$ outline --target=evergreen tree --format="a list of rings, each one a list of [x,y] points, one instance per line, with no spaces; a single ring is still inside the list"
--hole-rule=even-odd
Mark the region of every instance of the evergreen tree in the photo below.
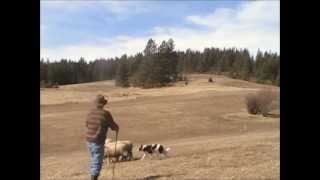
[[[144,52],[145,56],[151,56],[157,53],[157,45],[153,39],[149,39],[147,43],[146,48],[145,47]]]
[[[167,42],[163,41],[159,47],[158,53],[159,51],[159,53],[158,57],[155,62],[155,77],[154,81],[158,83],[162,86],[168,84],[168,83],[176,81],[177,77],[177,62],[178,58],[176,52],[174,52],[174,41],[170,38]]]
[[[116,75],[116,85],[118,86],[125,87],[129,87],[129,71],[128,66],[127,57],[128,56],[124,55],[120,58],[119,62],[120,60]]]
[[[176,81],[185,77],[190,73],[207,73],[228,74],[232,77],[247,80],[254,78],[259,82],[264,83],[271,83],[276,85],[280,85],[280,56],[275,53],[258,51],[255,60],[250,55],[248,49],[225,48],[221,49],[217,48],[205,48],[202,52],[189,49],[185,51],[174,51],[175,44],[173,40],[163,41],[159,47],[153,39],[149,39],[143,53],[140,52],[133,56],[128,57],[125,55],[119,59],[118,57],[106,59],[100,58],[88,63],[83,57],[77,62],[65,59],[56,62],[44,61],[43,57],[40,60],[40,82],[44,85],[56,83],[61,84],[81,83],[95,81],[108,80],[115,79],[117,84],[121,86],[129,86],[130,84],[134,86],[149,87],[164,86]]]

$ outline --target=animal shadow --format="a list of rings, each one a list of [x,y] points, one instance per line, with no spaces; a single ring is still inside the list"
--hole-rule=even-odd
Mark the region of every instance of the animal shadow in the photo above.
[[[159,178],[168,177],[166,178],[171,177],[172,177],[172,174],[166,174],[162,175],[153,175],[141,178],[135,180],[155,180]]]
[[[140,158],[138,157],[132,157],[132,159],[130,160],[122,160],[118,161],[120,160],[116,161],[111,162],[113,163],[128,163],[128,162],[140,160]],[[106,157],[105,159],[106,163],[109,163]]]
[[[264,117],[277,118],[281,117],[280,116],[280,114],[272,113],[268,113],[264,115]]]

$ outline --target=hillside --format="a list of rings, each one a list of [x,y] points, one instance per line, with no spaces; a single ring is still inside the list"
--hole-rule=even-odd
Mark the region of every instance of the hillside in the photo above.
[[[278,87],[263,85],[245,81],[232,79],[221,76],[201,74],[195,74],[190,77],[190,83],[186,86],[180,82],[171,87],[151,89],[131,88],[120,88],[114,86],[114,81],[106,81],[62,86],[57,89],[41,89],[41,179],[47,180],[54,179],[72,179],[83,180],[88,179],[88,162],[89,158],[84,139],[85,128],[84,123],[86,115],[91,106],[92,99],[99,93],[109,97],[109,103],[106,108],[110,110],[121,129],[118,139],[128,139],[135,143],[134,155],[137,159],[143,155],[137,152],[137,146],[142,143],[161,143],[170,147],[172,151],[169,158],[160,160],[148,158],[144,161],[136,161],[117,163],[115,171],[115,179],[266,179],[279,179],[279,167],[280,163],[279,152],[279,118],[268,118],[256,115],[250,115],[246,112],[244,98],[247,94],[263,88],[270,88],[276,91],[281,91]],[[109,166],[105,164],[101,179],[106,179],[111,177]],[[213,77],[214,83],[207,83],[209,77]],[[109,137],[113,138],[114,134],[109,131]]]

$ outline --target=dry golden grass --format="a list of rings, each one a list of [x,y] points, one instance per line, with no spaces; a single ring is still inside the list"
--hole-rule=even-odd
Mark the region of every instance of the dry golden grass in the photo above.
[[[91,101],[98,92],[109,96],[110,100],[108,107],[121,128],[119,138],[131,140],[134,144],[134,157],[138,158],[142,155],[137,150],[137,146],[141,143],[161,143],[170,147],[172,151],[169,158],[160,160],[148,158],[144,161],[136,161],[117,163],[115,171],[115,179],[224,179],[279,179],[279,118],[266,117],[250,115],[246,112],[244,100],[246,94],[269,86],[231,79],[220,76],[202,75],[190,76],[189,85],[186,86],[181,82],[172,87],[152,89],[129,88],[125,89],[113,87],[113,81],[106,81],[75,85],[62,86],[58,89],[49,89],[41,90],[41,179],[48,180],[53,179],[60,180],[65,179],[84,180],[88,179],[88,153],[84,139],[84,123],[85,117],[91,105]],[[104,164],[101,179],[110,179],[111,175],[110,165]],[[213,77],[214,83],[208,83],[208,77]],[[109,137],[114,138],[114,133],[108,132]],[[278,92],[280,88],[271,87]]]
[[[226,92],[232,92],[241,91],[245,88],[245,90],[252,91],[256,90],[255,84],[243,81],[237,80],[230,79],[219,76],[215,77],[215,83],[208,83],[205,77],[209,75],[194,75],[190,77],[189,85],[185,86],[183,82],[180,82],[175,85],[176,86],[159,88],[149,89],[134,88],[132,87],[128,88],[124,88],[114,87],[114,81],[105,81],[72,85],[61,86],[57,89],[46,88],[41,91],[41,105],[61,104],[71,102],[77,103],[84,102],[89,102],[99,93],[109,97],[111,102],[131,99],[135,99],[139,97],[150,96],[163,96],[182,95],[186,95],[201,92],[207,91]],[[246,87],[238,87],[224,84],[239,83],[239,81],[246,85]]]

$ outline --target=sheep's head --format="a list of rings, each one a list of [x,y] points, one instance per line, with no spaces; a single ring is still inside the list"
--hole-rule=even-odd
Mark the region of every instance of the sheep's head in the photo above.
[[[113,141],[109,138],[108,137],[105,141],[105,144],[107,144]]]

